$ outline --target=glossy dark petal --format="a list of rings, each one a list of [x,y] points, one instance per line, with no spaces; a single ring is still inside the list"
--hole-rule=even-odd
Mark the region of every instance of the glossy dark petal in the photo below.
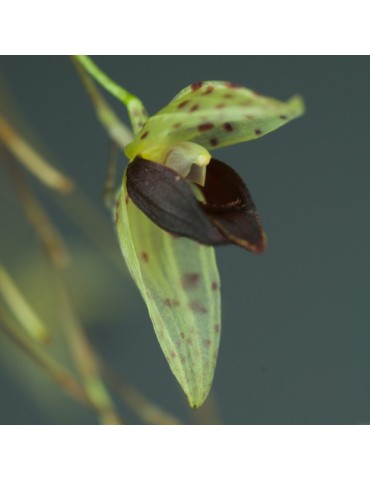
[[[205,200],[205,204],[201,204],[203,209],[214,224],[231,242],[256,253],[262,252],[266,247],[266,238],[259,220],[255,205],[249,192],[241,177],[231,168],[231,167],[213,158],[207,167],[206,182],[204,187],[201,187]]]
[[[208,245],[217,245],[224,244],[229,242],[210,220],[198,202],[191,187],[187,181],[179,176],[175,171],[161,164],[137,157],[127,166],[127,191],[129,196],[138,208],[142,211],[156,224],[163,229],[174,234],[187,237]]]

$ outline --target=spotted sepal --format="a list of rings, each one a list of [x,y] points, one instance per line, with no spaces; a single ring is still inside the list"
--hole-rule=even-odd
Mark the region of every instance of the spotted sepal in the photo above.
[[[186,238],[178,237],[163,230],[153,223],[130,199],[127,192],[125,174],[117,205],[117,226],[119,242],[128,267],[139,289],[146,304],[160,345],[171,369],[184,391],[192,408],[197,408],[203,403],[210,389],[214,374],[219,345],[221,324],[220,311],[220,281],[213,248],[205,246]]]
[[[126,149],[127,156],[132,160],[138,155],[158,162],[162,158],[160,153],[170,145],[183,141],[193,142],[209,149],[213,149],[258,138],[280,127],[303,114],[304,110],[303,99],[298,95],[285,102],[260,95],[254,91],[229,82],[217,81],[206,81],[196,83],[182,90],[169,104],[148,120],[133,142]]]

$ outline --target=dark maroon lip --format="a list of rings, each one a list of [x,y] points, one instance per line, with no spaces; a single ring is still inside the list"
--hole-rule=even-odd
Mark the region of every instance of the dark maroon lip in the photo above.
[[[201,205],[208,217],[212,222],[224,235],[229,241],[255,253],[259,253],[264,251],[266,247],[266,238],[261,225],[254,201],[242,178],[229,166],[218,160],[213,158],[207,168],[207,172],[206,181],[204,187],[200,187],[205,199],[205,203]]]
[[[204,197],[204,202],[198,201],[188,181],[180,176],[172,169],[156,162],[137,157],[127,166],[127,193],[137,207],[155,223],[161,228],[175,235],[189,238],[206,245],[236,244],[255,253],[262,252],[266,246],[266,241],[253,200],[243,180],[232,168],[216,159],[212,158],[207,168],[205,187],[199,187]]]
[[[209,221],[207,216],[200,206],[188,182],[177,174],[174,170],[161,164],[137,157],[127,166],[127,191],[129,196],[138,208],[162,229],[179,236],[184,236],[208,245],[216,245],[228,243],[216,227]]]

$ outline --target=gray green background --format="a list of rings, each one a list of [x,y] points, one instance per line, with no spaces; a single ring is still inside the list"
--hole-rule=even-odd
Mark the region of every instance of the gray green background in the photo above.
[[[296,93],[302,94],[308,107],[305,116],[258,140],[216,151],[215,156],[231,165],[245,180],[256,202],[269,242],[268,252],[257,257],[236,247],[223,247],[216,250],[222,280],[223,326],[221,345],[213,391],[223,422],[229,424],[361,424],[370,422],[370,340],[369,263],[370,93],[370,59],[363,57],[256,57],[195,56],[153,57],[92,57],[113,78],[142,99],[151,113],[155,113],[183,87],[197,80],[217,79],[237,82],[270,96],[285,99]],[[107,139],[96,118],[68,57],[0,57],[0,73],[11,89],[26,118],[63,168],[99,203],[109,146]],[[185,422],[191,421],[189,410],[157,344],[145,307],[136,289],[128,279],[102,268],[97,270],[101,282],[109,282],[111,308],[88,326],[89,336],[102,355],[133,384],[154,401],[176,414]],[[41,408],[27,393],[12,366],[13,357],[2,354],[0,369],[0,423],[96,423],[94,416],[67,399],[53,412]],[[25,243],[10,238],[14,223],[23,221],[1,170],[0,210],[3,222],[0,258],[15,272],[21,272]],[[84,240],[51,205],[51,210],[70,243],[77,242],[84,252]],[[32,233],[28,227],[19,227],[22,239],[32,243]],[[41,199],[48,204],[48,192],[37,186]],[[104,303],[98,289],[93,293],[95,304]],[[128,421],[138,421],[123,410]],[[114,100],[116,112],[124,112]],[[59,394],[51,391],[50,402]],[[125,162],[121,157],[120,176]]]

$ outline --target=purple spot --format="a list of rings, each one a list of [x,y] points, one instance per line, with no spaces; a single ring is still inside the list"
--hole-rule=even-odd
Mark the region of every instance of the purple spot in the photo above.
[[[215,291],[219,289],[219,285],[218,283],[214,281],[213,283],[212,281],[211,287],[213,291]]]
[[[208,86],[204,92],[203,95],[205,95],[209,94],[213,92],[214,88],[213,86]]]
[[[211,344],[211,341],[208,339],[207,339],[203,341],[204,346],[207,348],[209,348]]]
[[[196,91],[200,89],[202,87],[203,83],[204,82],[201,81],[194,83],[191,85],[191,89],[194,91]]]
[[[147,131],[143,133],[140,137],[142,139],[146,138],[148,136],[149,132],[150,131]]]
[[[186,273],[182,275],[181,282],[182,286],[184,290],[189,290],[197,288],[199,286],[200,274],[198,273]]]
[[[190,112],[193,112],[199,109],[199,104],[197,104],[193,105],[190,109]]]
[[[126,194],[125,199],[125,204],[128,205],[129,203],[129,198],[128,194]]]
[[[203,132],[214,128],[214,124],[212,123],[204,123],[206,124],[202,124],[198,126],[198,130],[201,132]]]
[[[182,102],[178,105],[178,107],[176,108],[181,109],[186,106],[189,102],[189,100],[186,100]]]
[[[263,132],[259,129],[255,129],[255,134],[257,135],[261,135],[262,133]]]
[[[211,146],[217,146],[219,144],[219,140],[217,138],[214,138],[210,139],[210,142]]]
[[[236,88],[240,88],[243,87],[239,84],[232,82],[226,82],[226,84],[225,84],[228,88],[232,88],[232,89]]]
[[[181,125],[181,123],[177,123],[173,125],[173,128],[179,128]]]
[[[214,328],[215,333],[219,333],[220,331],[220,324],[216,324],[215,323]]]
[[[164,305],[170,308],[178,307],[180,304],[180,302],[176,299],[172,299],[168,298],[164,300]]]
[[[142,253],[141,251],[141,256],[142,260],[146,263],[149,261],[149,257],[147,252],[143,251]]]
[[[225,108],[226,104],[224,103],[219,103],[221,104],[217,104],[216,107],[218,109],[220,109]]]
[[[234,95],[229,93],[225,94],[222,96],[226,99],[229,99],[234,97]]]
[[[200,313],[204,314],[208,312],[207,308],[199,301],[193,301],[189,303],[189,308],[195,313]]]
[[[225,122],[223,126],[224,130],[227,130],[225,131],[229,132],[233,131],[233,129],[232,125],[228,122],[226,122],[226,124]]]
[[[120,200],[118,199],[116,204],[115,217],[115,222],[118,223],[119,215],[118,208],[119,210]]]
[[[176,352],[172,351],[170,351],[170,356],[171,358],[175,358],[176,356]]]
[[[280,115],[279,118],[285,120],[287,119],[287,116],[285,115]]]

